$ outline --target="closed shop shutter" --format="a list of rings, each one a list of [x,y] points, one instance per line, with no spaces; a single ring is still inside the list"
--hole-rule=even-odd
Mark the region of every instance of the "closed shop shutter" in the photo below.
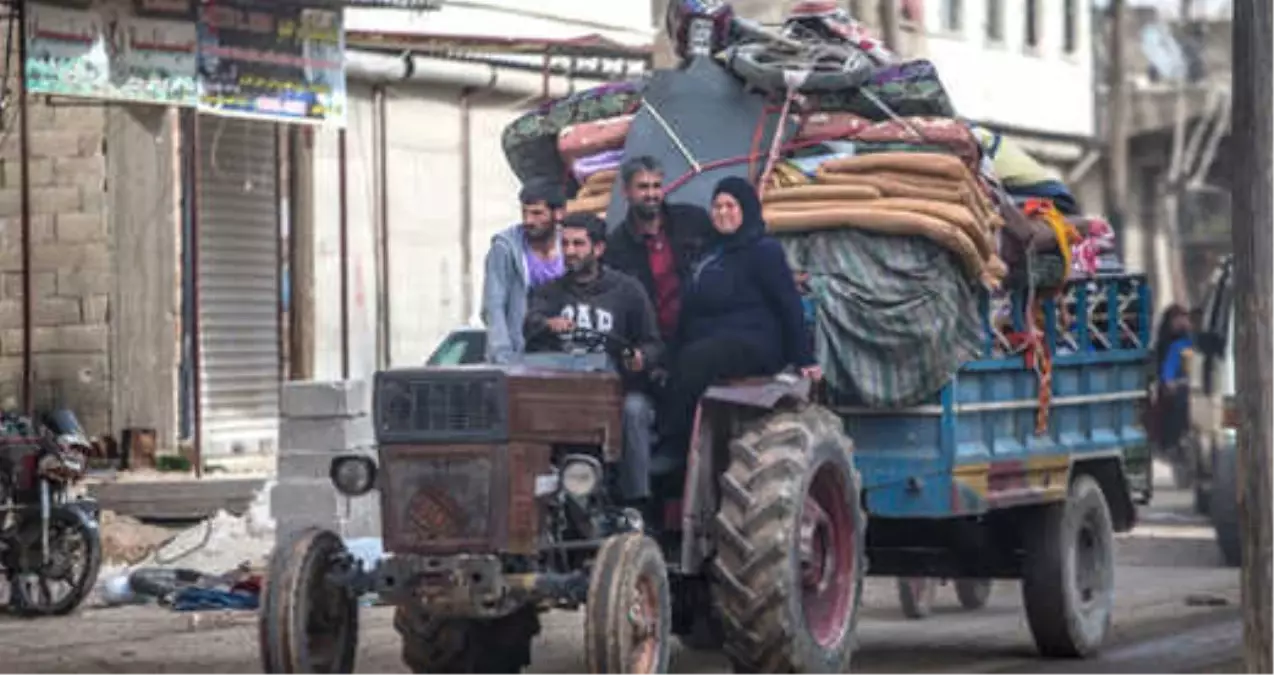
[[[238,452],[274,452],[278,436],[280,367],[278,309],[278,187],[276,183],[277,150],[273,123],[225,118],[200,117],[200,147],[198,262],[202,435],[204,457],[216,457]]]

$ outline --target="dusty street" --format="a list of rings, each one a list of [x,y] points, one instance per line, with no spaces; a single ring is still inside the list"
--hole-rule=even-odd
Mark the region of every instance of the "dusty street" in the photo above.
[[[1109,648],[1099,658],[1084,662],[1044,662],[1035,658],[1016,583],[998,582],[991,605],[973,614],[959,610],[952,588],[940,589],[933,616],[923,621],[907,621],[900,615],[891,578],[870,580],[854,667],[859,672],[1218,672],[1235,662],[1239,646],[1237,571],[1222,568],[1207,522],[1189,514],[1187,495],[1160,491],[1154,506],[1144,512],[1142,526],[1119,542],[1115,623]],[[155,608],[88,610],[74,617],[34,622],[0,619],[0,672],[259,672],[255,617],[250,614],[179,614]],[[536,647],[535,672],[583,672],[580,616],[560,612],[548,617]],[[364,610],[359,672],[406,672],[398,660],[398,639],[391,627],[387,608]],[[729,672],[727,662],[717,656],[683,650],[675,652],[672,667],[675,672]]]

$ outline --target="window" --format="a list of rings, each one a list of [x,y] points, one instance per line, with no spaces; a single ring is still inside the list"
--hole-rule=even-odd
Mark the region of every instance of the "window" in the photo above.
[[[1038,4],[1038,0],[1025,0],[1025,45],[1029,48],[1035,48],[1039,46]]]
[[[1003,9],[1001,0],[986,0],[986,8],[987,12],[986,17],[985,31],[987,40],[991,42],[1004,42]]]
[[[962,32],[963,22],[963,13],[962,0],[945,0],[943,4],[943,16],[942,27],[944,31],[948,32],[957,33]]]
[[[1066,54],[1072,54],[1076,52],[1078,47],[1077,42],[1078,35],[1077,26],[1078,15],[1077,14],[1076,0],[1064,0],[1063,5],[1064,16],[1063,19],[1063,38],[1064,50]]]

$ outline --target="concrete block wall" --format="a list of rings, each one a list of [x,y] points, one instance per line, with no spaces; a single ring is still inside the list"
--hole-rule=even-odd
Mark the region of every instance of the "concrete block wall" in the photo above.
[[[370,389],[364,380],[345,381],[310,381],[284,383],[281,393],[281,418],[276,485],[271,496],[271,508],[280,541],[301,528],[320,525],[347,538],[380,537],[379,497],[376,491],[357,498],[348,498],[337,493],[328,476],[331,458],[341,454],[360,453],[375,456],[370,409]]]
[[[105,106],[73,104],[64,98],[51,106],[43,95],[29,98],[30,153],[29,158],[31,209],[34,379],[37,407],[58,403],[74,410],[88,434],[110,433],[111,378],[109,336],[110,291],[115,277],[105,207],[106,172],[104,156]],[[0,116],[0,405],[20,405],[23,361],[21,226],[22,178],[18,129],[20,110],[14,98]],[[11,72],[21,72],[15,53]],[[11,73],[10,91],[17,91]]]

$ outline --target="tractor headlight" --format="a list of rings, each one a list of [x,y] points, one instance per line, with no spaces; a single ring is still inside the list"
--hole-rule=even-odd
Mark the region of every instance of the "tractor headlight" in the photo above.
[[[377,471],[376,465],[370,458],[357,455],[347,455],[333,459],[331,464],[330,477],[333,484],[339,492],[348,496],[360,496],[372,490],[375,486]]]
[[[602,466],[595,458],[585,455],[573,455],[565,458],[560,480],[562,489],[572,496],[579,498],[591,496],[600,486],[602,475]]]

